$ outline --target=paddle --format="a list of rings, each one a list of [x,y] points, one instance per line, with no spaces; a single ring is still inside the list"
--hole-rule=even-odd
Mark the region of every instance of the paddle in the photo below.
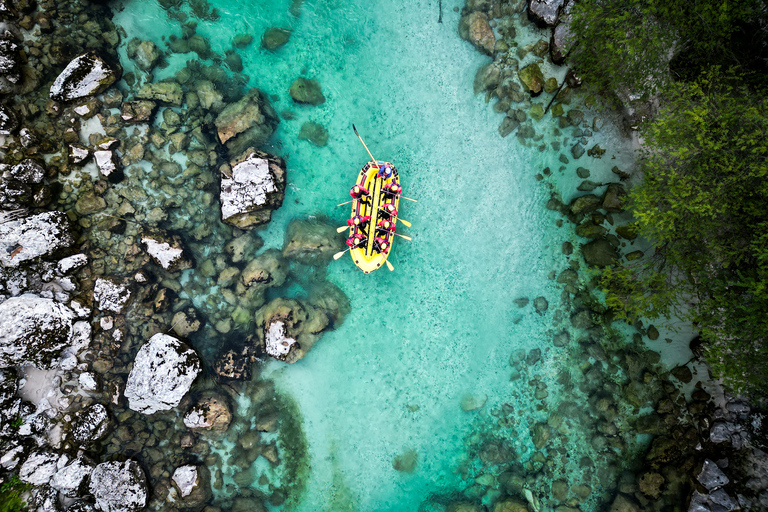
[[[337,233],[341,233],[346,230],[350,228],[350,226],[348,226],[344,225],[346,226],[342,226],[336,229]]]
[[[337,204],[337,207],[348,204],[354,201],[354,199],[352,200],[350,200],[343,203]]]
[[[368,153],[371,159],[371,160],[377,168],[379,167],[376,160],[375,159],[369,150],[364,142],[356,129],[355,125],[353,123],[353,129],[355,133],[356,134]]]
[[[393,266],[389,261],[390,260],[386,260],[385,262],[387,266],[390,271],[394,271],[394,267]]]
[[[334,254],[333,259],[336,260],[337,260],[350,250],[352,249],[350,248],[349,248],[345,250]]]
[[[411,237],[399,234],[400,233],[395,233],[393,232],[392,234],[399,236],[407,240],[411,241],[412,239]]]

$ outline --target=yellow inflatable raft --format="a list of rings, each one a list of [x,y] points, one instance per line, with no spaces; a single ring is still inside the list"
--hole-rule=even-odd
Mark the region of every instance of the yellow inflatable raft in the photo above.
[[[367,274],[383,266],[391,252],[395,235],[393,234],[397,221],[396,212],[399,207],[400,194],[389,194],[383,188],[389,184],[396,184],[400,186],[398,172],[394,165],[388,162],[379,161],[366,163],[359,173],[356,184],[365,188],[369,194],[358,199],[353,199],[350,218],[370,216],[370,220],[363,226],[352,224],[349,230],[349,237],[360,235],[366,239],[361,245],[352,248],[349,252],[356,266]],[[391,167],[392,173],[388,178],[379,177],[379,167]],[[388,230],[377,230],[380,221],[390,220],[393,226]],[[382,239],[387,245],[386,250],[381,250],[381,243]],[[389,213],[394,206],[394,216]]]

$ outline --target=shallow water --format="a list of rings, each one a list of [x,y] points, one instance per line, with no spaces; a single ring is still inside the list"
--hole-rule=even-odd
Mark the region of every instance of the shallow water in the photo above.
[[[286,227],[295,218],[325,216],[341,226],[349,211],[334,206],[346,200],[348,188],[368,156],[350,127],[354,122],[375,157],[396,163],[406,195],[419,203],[401,201],[401,215],[414,226],[400,229],[414,241],[397,240],[390,260],[396,269],[363,276],[346,257],[329,265],[328,278],[349,296],[353,309],[339,329],[325,335],[304,359],[291,366],[271,361],[263,373],[298,404],[309,448],[311,470],[297,510],[416,510],[432,494],[465,490],[480,471],[468,449],[483,438],[504,435],[524,465],[534,453],[530,431],[534,422],[547,420],[547,409],[535,407],[528,382],[533,374],[511,382],[509,357],[515,350],[541,348],[544,360],[534,369],[550,393],[545,403],[553,409],[563,399],[555,380],[568,358],[552,345],[553,317],[560,301],[560,288],[548,275],[567,266],[560,245],[567,240],[577,241],[568,225],[556,227],[557,214],[544,208],[551,192],[534,175],[550,166],[567,203],[576,188],[576,165],[588,166],[595,181],[609,180],[611,166],[630,164],[629,144],[609,125],[591,140],[610,150],[601,161],[584,156],[561,171],[560,152],[538,146],[564,137],[556,136],[549,115],[535,126],[544,138],[525,147],[512,135],[502,140],[496,128],[503,118],[471,90],[476,69],[488,60],[457,35],[459,0],[443,0],[443,23],[438,23],[438,1],[304,1],[299,18],[289,14],[290,1],[220,1],[212,3],[222,16],[215,22],[202,21],[196,31],[210,39],[213,51],[224,53],[237,33],[252,33],[255,43],[240,52],[250,84],[272,95],[276,111],[291,110],[296,119],[281,122],[269,150],[287,159],[289,184],[284,205],[260,234],[268,247],[281,247]],[[151,39],[164,48],[163,38],[180,30],[155,2],[127,2],[115,18],[131,38]],[[319,79],[327,101],[318,107],[294,105],[288,93],[289,85],[299,76]],[[273,53],[259,48],[258,38],[272,25],[292,29],[290,43]],[[306,119],[324,124],[330,135],[328,146],[318,148],[296,137]],[[504,403],[511,407],[519,421],[504,430],[493,431],[494,415]],[[393,460],[412,449],[418,460],[412,473],[394,470]],[[538,315],[531,304],[519,309],[513,299],[545,296],[551,308]],[[196,53],[169,57],[170,67],[156,72],[156,79],[171,75]],[[575,462],[586,434],[574,430],[568,451]],[[487,403],[476,411],[464,412],[460,403],[469,396]],[[306,291],[294,286],[289,292],[300,297]],[[598,506],[594,501],[582,505],[582,511]]]

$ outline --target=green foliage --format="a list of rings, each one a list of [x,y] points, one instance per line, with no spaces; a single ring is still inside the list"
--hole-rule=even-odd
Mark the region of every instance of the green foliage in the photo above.
[[[23,482],[14,474],[0,486],[0,512],[27,512],[27,507],[22,498],[22,494],[32,488],[32,486]]]
[[[739,64],[743,70],[765,67],[765,61],[756,54],[768,36],[759,22],[766,9],[766,0],[735,0],[728,2],[677,0],[579,0],[574,4],[570,29],[574,37],[569,62],[588,85],[602,91],[619,91],[651,95],[667,87],[671,80],[696,78],[702,69],[714,65],[729,66]],[[758,57],[750,60],[749,55]]]
[[[631,190],[630,199],[640,233],[657,244],[653,257],[605,271],[600,282],[607,290],[608,302],[622,317],[631,318],[639,316],[652,317],[674,313],[687,317],[697,326],[706,342],[705,357],[715,373],[736,391],[748,391],[768,397],[768,365],[755,365],[755,361],[768,361],[768,253],[768,101],[765,94],[747,86],[741,75],[714,67],[695,81],[670,84],[662,98],[662,107],[657,117],[641,128],[645,144],[641,162],[643,182]]]

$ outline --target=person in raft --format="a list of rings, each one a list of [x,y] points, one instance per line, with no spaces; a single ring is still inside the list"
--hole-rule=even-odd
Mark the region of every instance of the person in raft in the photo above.
[[[362,186],[355,184],[350,190],[350,194],[355,200],[359,200],[370,195],[368,190]]]
[[[359,246],[363,245],[367,242],[367,238],[361,234],[357,233],[348,238],[345,243],[351,248],[355,248]]]
[[[371,218],[370,216],[364,216],[356,215],[346,221],[349,227],[356,226],[362,228],[367,226]]]
[[[387,179],[391,177],[393,172],[391,168],[388,163],[381,162],[377,162],[378,166],[378,176],[383,179]]]
[[[383,205],[381,208],[382,213],[385,218],[390,219],[393,217],[397,217],[398,212],[394,205],[390,202]]]
[[[376,229],[376,236],[381,236],[388,237],[391,232],[395,229],[394,223],[389,220],[383,220],[378,222]]]
[[[373,246],[374,250],[382,254],[387,254],[389,250],[390,246],[390,242],[386,239],[381,237],[375,237]]]
[[[394,197],[399,196],[402,192],[402,188],[398,183],[390,182],[392,183],[387,183],[382,187],[382,191],[387,195]]]

